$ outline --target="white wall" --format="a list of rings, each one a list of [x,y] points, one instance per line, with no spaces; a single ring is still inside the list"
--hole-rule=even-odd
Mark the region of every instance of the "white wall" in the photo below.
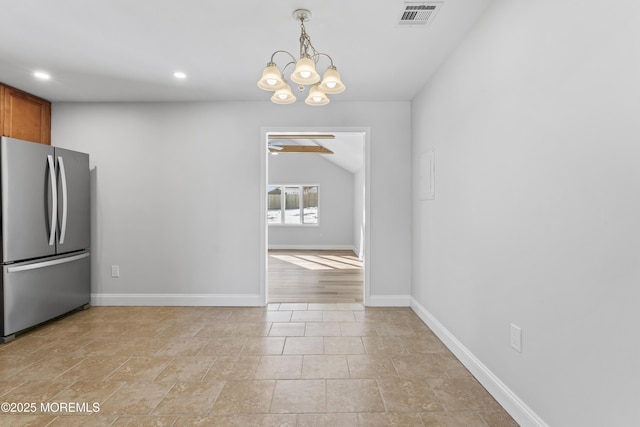
[[[222,102],[218,103],[57,103],[53,105],[52,145],[90,152],[94,192],[92,235],[94,304],[258,304],[263,302],[260,288],[264,249],[260,243],[263,217],[261,175],[263,127],[366,127],[370,128],[371,196],[371,241],[369,290],[376,303],[385,303],[387,296],[410,295],[410,209],[397,209],[410,206],[410,102],[333,103],[323,108],[312,108],[300,103],[284,106],[263,102]],[[121,277],[115,280],[110,277],[110,265],[121,265]],[[387,203],[389,193],[395,195],[397,203]],[[393,141],[394,149],[388,150],[388,141]]]
[[[417,187],[413,196],[413,295],[415,309],[434,326],[513,412],[522,425],[579,426],[640,426],[639,383],[640,340],[636,329],[640,323],[640,118],[640,3],[633,1],[549,1],[501,0],[494,2],[466,39],[412,103],[413,159],[431,147],[436,151],[435,201],[417,201]],[[510,321],[523,328],[522,354],[509,348]],[[414,183],[420,173],[415,162]]]
[[[354,189],[353,184],[354,178],[352,173],[326,159],[324,155],[303,153],[286,153],[276,156],[268,156],[269,184],[319,184],[319,209],[318,216],[319,220],[317,226],[292,226],[270,225],[268,232],[269,247],[293,249],[354,249],[353,233]]]

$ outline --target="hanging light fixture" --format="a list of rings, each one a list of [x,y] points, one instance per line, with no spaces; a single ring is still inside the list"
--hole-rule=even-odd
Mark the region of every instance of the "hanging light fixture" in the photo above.
[[[287,51],[279,50],[273,53],[263,72],[262,77],[258,82],[258,87],[265,90],[274,92],[271,98],[272,102],[279,104],[289,104],[296,101],[296,97],[293,93],[290,86],[284,76],[285,70],[290,66],[294,66],[289,78],[293,82],[298,84],[298,91],[303,92],[308,85],[312,85],[305,102],[309,105],[319,106],[328,104],[330,101],[326,94],[337,94],[344,91],[345,87],[331,57],[324,53],[318,52],[312,44],[310,38],[305,29],[304,22],[310,20],[311,12],[305,9],[298,9],[293,12],[293,17],[300,22],[301,30],[299,59]],[[321,57],[326,57],[330,63],[322,78],[315,68]],[[274,61],[275,56],[280,53],[287,55],[291,58],[281,71]]]

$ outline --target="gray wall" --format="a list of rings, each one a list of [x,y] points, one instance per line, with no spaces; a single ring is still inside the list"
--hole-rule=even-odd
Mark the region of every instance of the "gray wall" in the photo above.
[[[319,226],[288,226],[270,225],[268,231],[269,247],[277,248],[322,249],[334,249],[354,248],[353,234],[354,198],[354,178],[352,173],[326,159],[323,155],[303,153],[286,153],[275,156],[268,156],[268,171],[270,184],[319,184]]]
[[[552,1],[499,0],[494,3],[456,51],[412,103],[413,159],[429,149],[435,149],[435,201],[419,201],[416,187],[413,196],[413,296],[415,309],[432,322],[480,376],[505,386],[516,395],[509,406],[520,414],[522,426],[544,422],[551,426],[640,426],[638,395],[640,346],[636,329],[640,322],[640,181],[638,173],[640,162],[640,7],[638,2]],[[523,345],[521,354],[509,348],[510,322],[522,327]],[[413,182],[421,172],[414,160]]]
[[[370,129],[371,195],[371,240],[369,290],[374,304],[384,304],[398,295],[409,299],[410,287],[410,116],[410,102],[338,102],[314,110],[301,103],[284,106],[263,102],[221,102],[217,103],[57,103],[53,105],[52,144],[91,153],[93,195],[92,230],[93,269],[92,286],[94,304],[257,304],[262,302],[264,251],[261,241],[264,212],[260,200],[264,190],[261,186],[263,145],[261,127],[366,127]],[[121,265],[121,277],[117,280],[110,277],[110,265]],[[397,204],[388,204],[386,195],[394,193],[397,198]],[[387,149],[389,140],[394,140],[394,150]]]

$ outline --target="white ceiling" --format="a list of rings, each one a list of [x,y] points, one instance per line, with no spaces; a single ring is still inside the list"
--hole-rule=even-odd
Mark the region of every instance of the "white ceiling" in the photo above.
[[[257,88],[256,82],[274,50],[284,49],[294,53],[298,51],[299,25],[291,16],[294,9],[309,8],[313,15],[306,27],[316,49],[331,55],[347,87],[346,93],[331,96],[332,101],[399,101],[412,99],[447,55],[458,43],[491,0],[445,0],[434,21],[428,26],[400,27],[397,23],[405,3],[401,0],[249,0],[239,1],[187,0],[0,0],[3,21],[0,27],[0,82],[28,91],[51,101],[247,101],[268,100],[270,94]],[[47,82],[35,80],[31,74],[36,70],[46,70],[53,78]],[[182,70],[189,76],[181,82],[173,78],[172,72]]]

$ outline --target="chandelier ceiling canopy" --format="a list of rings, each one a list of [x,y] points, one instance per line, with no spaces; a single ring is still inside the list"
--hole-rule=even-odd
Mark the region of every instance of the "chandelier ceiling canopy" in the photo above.
[[[289,104],[296,101],[296,97],[293,93],[285,77],[285,71],[291,66],[295,67],[290,73],[289,79],[298,85],[299,92],[303,92],[308,85],[312,85],[305,101],[308,105],[318,106],[328,104],[330,101],[327,95],[340,93],[344,91],[345,87],[331,57],[327,54],[317,51],[313,45],[303,23],[311,18],[311,12],[305,9],[298,9],[293,12],[293,17],[300,22],[301,30],[300,41],[300,50],[298,59],[288,51],[278,50],[273,53],[263,72],[262,77],[258,82],[258,88],[273,92],[271,99],[275,104]],[[322,77],[316,70],[316,66],[323,56],[330,62]],[[284,66],[281,71],[275,63],[275,58],[280,53],[289,60]]]

